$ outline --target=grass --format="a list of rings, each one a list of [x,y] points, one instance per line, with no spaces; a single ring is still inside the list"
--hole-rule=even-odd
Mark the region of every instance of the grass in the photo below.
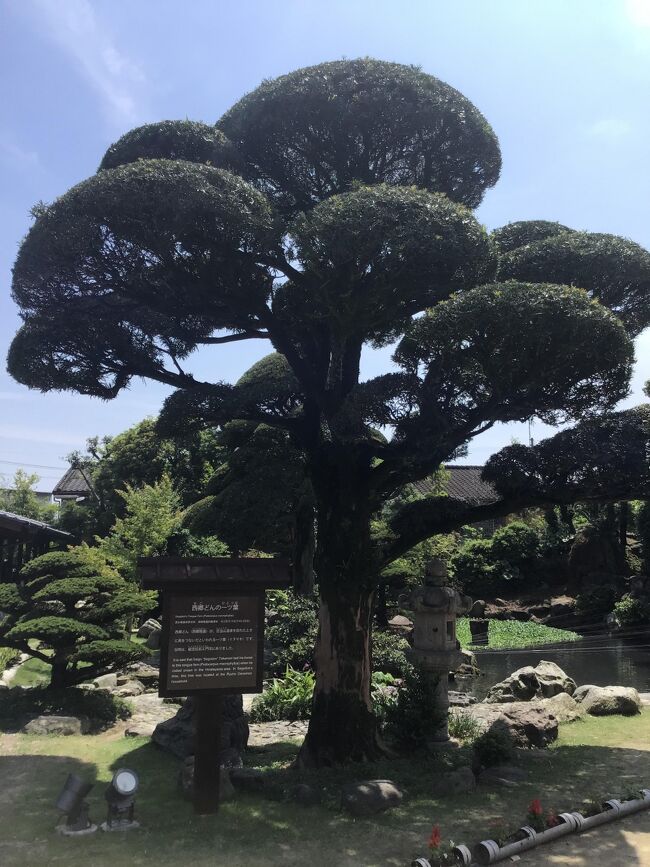
[[[490,649],[507,649],[532,647],[580,640],[581,636],[574,632],[531,622],[524,622],[512,620],[497,620],[491,619],[489,623],[489,642],[487,646]],[[457,636],[463,648],[473,648],[468,618],[460,618],[457,622]],[[485,645],[480,645],[477,649],[485,649]]]
[[[9,667],[10,667],[19,656],[19,651],[12,648],[0,647],[0,675]]]
[[[35,657],[31,657],[19,666],[12,680],[12,686],[28,686],[45,685],[50,682],[51,674],[51,666]]]
[[[190,863],[195,867],[243,867],[262,862],[270,867],[297,867],[304,864],[326,867],[404,867],[415,857],[425,854],[425,842],[433,823],[440,825],[443,836],[471,843],[488,834],[491,821],[504,816],[509,824],[523,821],[530,799],[540,797],[545,807],[575,810],[586,797],[615,795],[650,782],[650,712],[634,717],[591,718],[562,727],[559,743],[544,754],[524,753],[520,761],[531,779],[516,788],[482,788],[470,795],[440,798],[430,795],[431,781],[444,759],[388,760],[373,765],[315,771],[293,771],[289,767],[298,747],[295,742],[252,748],[247,752],[247,764],[267,772],[267,794],[240,793],[222,806],[218,817],[194,817],[190,805],[178,796],[175,785],[179,762],[142,739],[127,739],[114,732],[98,736],[60,738],[0,735],[0,814],[3,818],[0,855],[2,867],[31,867],[35,864],[105,867],[155,864],[159,867]],[[53,830],[58,818],[53,804],[69,771],[98,782],[89,796],[92,817],[101,821],[105,810],[103,791],[116,767],[133,767],[142,781],[135,810],[143,828],[128,835],[99,834],[79,839],[60,838]],[[405,788],[408,794],[401,808],[367,819],[354,820],[338,810],[340,786],[349,780],[388,778]],[[312,783],[325,791],[322,806],[306,808],[282,801],[282,791],[298,782]],[[633,855],[621,831],[612,829],[621,858]],[[623,863],[638,864],[633,857]]]

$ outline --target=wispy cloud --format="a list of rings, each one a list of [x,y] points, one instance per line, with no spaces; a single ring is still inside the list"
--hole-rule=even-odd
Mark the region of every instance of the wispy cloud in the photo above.
[[[13,138],[10,134],[4,132],[0,132],[0,160],[3,162],[15,167],[28,168],[37,168],[40,164],[39,156],[36,151],[21,147]]]
[[[102,98],[110,120],[120,126],[136,121],[139,114],[138,107],[146,80],[141,67],[120,51],[89,0],[33,0],[28,8],[42,33],[58,45],[74,64],[88,82]]]
[[[50,429],[42,426],[26,427],[19,425],[8,423],[0,423],[0,438],[6,438],[12,440],[28,441],[33,442],[67,446],[78,446],[83,444],[83,436],[79,435],[75,436],[63,430],[54,428]]]
[[[633,128],[629,122],[621,118],[612,117],[602,118],[590,125],[587,130],[588,135],[600,138],[614,140],[624,138],[632,132]]]

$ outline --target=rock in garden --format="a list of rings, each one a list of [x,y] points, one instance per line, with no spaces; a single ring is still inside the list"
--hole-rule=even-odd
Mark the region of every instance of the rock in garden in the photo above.
[[[192,698],[188,698],[174,717],[158,724],[153,733],[152,740],[163,749],[183,759],[194,753],[194,706]],[[222,705],[222,718],[220,752],[222,765],[228,762],[229,766],[233,766],[233,755],[241,756],[247,745],[249,733],[248,723],[243,711],[242,695],[223,696]],[[241,759],[235,763],[241,765]]]
[[[483,728],[487,730],[496,725],[507,730],[516,746],[527,748],[532,747],[544,747],[558,738],[558,720],[552,712],[536,703],[514,702],[515,703],[493,704],[479,703],[468,708],[465,712],[481,723]]]
[[[137,662],[132,664],[127,668],[126,672],[129,677],[136,679],[143,683],[147,689],[157,689],[159,681],[159,669],[145,662]]]
[[[518,701],[528,701],[535,697],[539,686],[535,669],[530,665],[517,670],[504,680],[492,686],[484,700],[488,703],[498,703]]]
[[[130,680],[125,683],[116,687],[116,688],[112,690],[113,695],[123,698],[137,696],[145,693],[145,687],[139,680]]]
[[[575,681],[571,678],[556,664],[550,661],[542,660],[534,669],[539,685],[539,691],[542,697],[547,698],[563,693],[571,695],[575,692],[576,686]]]
[[[159,650],[160,646],[161,636],[161,629],[152,629],[145,642],[145,647],[151,650]]]
[[[179,773],[178,783],[178,787],[183,796],[191,800],[193,796],[194,778],[194,756],[187,756]],[[235,790],[230,779],[230,774],[228,770],[220,767],[219,802],[230,800],[235,794]]]
[[[148,638],[152,631],[157,630],[161,631],[161,624],[157,619],[151,618],[141,625],[138,630],[137,635],[140,638]]]
[[[535,703],[545,708],[556,717],[559,723],[563,723],[572,722],[583,717],[586,712],[583,706],[577,702],[572,696],[566,693],[560,693],[554,696],[536,701]]]
[[[398,806],[403,801],[403,793],[394,783],[388,780],[369,780],[346,785],[342,790],[341,807],[354,816],[361,817],[370,816]]]
[[[438,797],[465,794],[474,791],[476,787],[476,779],[474,774],[470,767],[462,767],[455,770],[441,773],[434,775],[433,782],[431,788],[431,794]]]
[[[93,681],[94,685],[98,688],[111,690],[117,686],[117,673],[109,673],[96,677]]]
[[[290,789],[288,795],[290,800],[301,805],[306,807],[313,806],[320,804],[322,799],[321,792],[317,789],[305,783],[301,783],[296,785]]]
[[[641,699],[636,689],[622,686],[610,686],[602,687],[591,685],[585,685],[578,688],[573,695],[575,699],[587,713],[596,716],[618,714],[629,716],[639,713],[641,709]]]
[[[21,733],[33,735],[57,735],[61,736],[78,735],[86,733],[91,726],[87,717],[62,716],[52,715],[42,715],[31,720],[21,729]]]
[[[536,667],[527,666],[517,670],[503,681],[496,684],[490,689],[486,697],[485,702],[494,703],[520,701],[529,701],[537,697],[551,697],[560,693],[572,694],[575,690],[576,684],[559,666],[550,661],[542,660]]]

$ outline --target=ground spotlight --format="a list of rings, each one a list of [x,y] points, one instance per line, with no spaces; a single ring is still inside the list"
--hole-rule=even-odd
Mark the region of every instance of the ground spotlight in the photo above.
[[[87,834],[97,830],[97,826],[92,823],[89,818],[89,808],[85,798],[95,784],[86,782],[78,776],[72,773],[68,776],[56,802],[56,808],[66,815],[66,823],[58,826],[57,830],[64,835]]]
[[[108,813],[106,822],[101,825],[102,829],[107,831],[114,830],[126,830],[138,827],[139,823],[134,820],[135,794],[138,790],[139,780],[135,771],[124,768],[116,770],[106,791],[105,796],[108,806]]]

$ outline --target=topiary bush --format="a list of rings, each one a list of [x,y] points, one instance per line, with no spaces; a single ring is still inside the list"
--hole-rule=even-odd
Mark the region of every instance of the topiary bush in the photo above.
[[[115,669],[145,656],[147,651],[139,645],[125,639],[126,624],[131,616],[147,613],[156,606],[156,593],[142,593],[134,584],[123,579],[108,563],[100,551],[83,545],[64,552],[51,552],[31,560],[20,572],[20,583],[0,585],[0,609],[6,614],[0,626],[0,642],[17,651],[21,651],[51,666],[51,688],[61,689]]]
[[[474,740],[473,747],[473,764],[476,769],[492,767],[511,763],[515,754],[515,745],[512,737],[506,727],[495,723],[492,727]]]
[[[0,724],[17,724],[27,717],[42,715],[86,716],[90,719],[92,730],[98,730],[109,727],[119,720],[127,720],[132,714],[130,705],[122,699],[102,690],[88,690],[76,688],[54,689],[43,687],[34,687],[28,688],[15,687],[0,691]]]

